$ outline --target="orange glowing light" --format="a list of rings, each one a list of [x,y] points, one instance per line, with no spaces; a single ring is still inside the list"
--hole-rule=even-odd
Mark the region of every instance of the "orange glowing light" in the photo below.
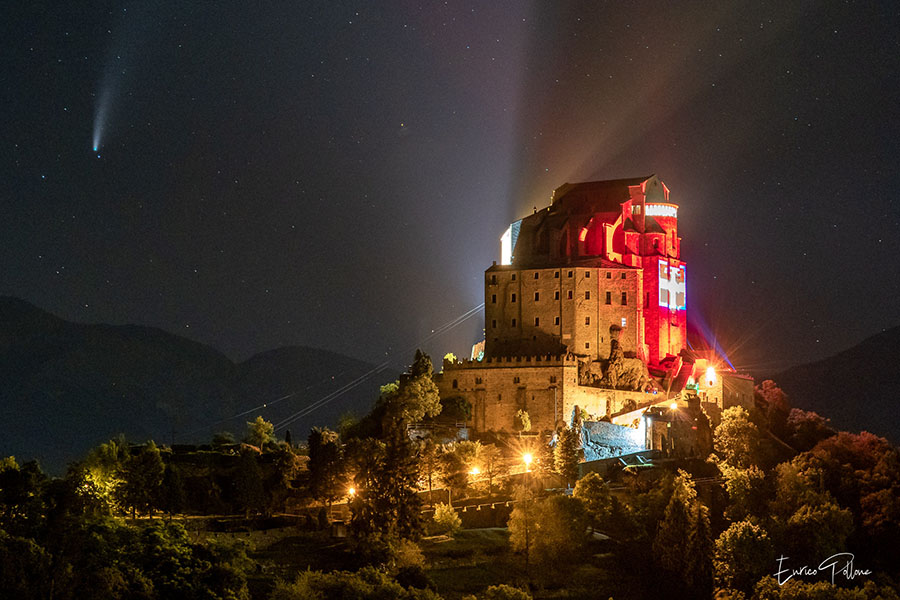
[[[707,386],[710,387],[715,386],[717,379],[715,368],[713,366],[709,366],[706,371],[705,378]]]
[[[526,467],[530,466],[531,462],[532,462],[533,458],[531,453],[524,453],[522,459],[523,457],[523,462],[525,463]]]
[[[579,240],[580,242],[584,242],[586,238],[588,231],[588,229],[589,228],[585,227],[581,229],[579,236]]]
[[[676,410],[678,407],[678,403],[676,402],[672,402],[670,405],[670,409],[672,410]]]
[[[480,473],[481,472],[479,467],[474,467],[470,470],[470,474],[473,475],[479,475]]]
[[[352,497],[353,496],[356,494],[356,491],[354,487],[350,487],[348,490],[348,495]]]

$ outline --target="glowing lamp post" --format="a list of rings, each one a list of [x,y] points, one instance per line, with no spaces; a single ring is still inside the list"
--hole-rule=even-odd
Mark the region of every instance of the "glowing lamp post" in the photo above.
[[[678,408],[678,403],[676,402],[672,402],[669,407],[670,409],[674,411],[675,410]]]
[[[525,453],[522,458],[525,465],[526,471],[527,472],[531,471],[530,470],[530,465],[532,462],[533,458],[531,453]]]
[[[353,487],[349,487],[347,491],[348,495],[348,497],[352,499],[355,496],[356,492],[355,488]]]
[[[471,469],[469,473],[474,476],[476,476],[480,474],[481,473],[480,468],[476,466]]]

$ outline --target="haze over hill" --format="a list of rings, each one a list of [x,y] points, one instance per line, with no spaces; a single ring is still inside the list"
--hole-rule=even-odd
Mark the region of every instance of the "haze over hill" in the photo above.
[[[260,414],[276,424],[372,370],[372,365],[340,354],[304,347],[283,347],[259,354],[237,364],[215,349],[152,327],[70,323],[17,298],[0,297],[0,430],[0,455],[15,455],[21,461],[37,457],[48,471],[61,471],[67,462],[82,457],[87,449],[121,432],[134,441],[153,439],[163,443],[207,442],[214,432],[226,430],[242,436],[247,421]],[[333,425],[339,415],[349,411],[361,415],[367,412],[377,395],[379,386],[396,378],[396,372],[380,371],[339,397],[287,426],[295,440],[304,439],[313,425]],[[265,408],[234,419],[229,417],[264,404]]]
[[[900,443],[900,405],[897,396],[900,385],[900,325],[873,336],[839,354],[819,361],[793,367],[772,377],[789,396],[793,406],[807,410],[813,410],[832,421],[832,426],[838,429],[853,431],[865,430],[888,438],[894,443]]]

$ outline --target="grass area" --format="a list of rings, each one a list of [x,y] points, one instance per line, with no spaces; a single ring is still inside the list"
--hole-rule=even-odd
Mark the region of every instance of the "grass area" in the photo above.
[[[262,569],[248,579],[248,585],[253,599],[258,600],[267,599],[277,579],[293,580],[299,572],[309,569],[327,572],[338,570],[347,570],[354,561],[349,556],[346,542],[332,539],[327,532],[297,532],[296,534],[284,536],[267,545],[260,544],[248,554],[254,560],[258,562]]]
[[[635,574],[622,567],[617,559],[609,550],[609,542],[592,542],[585,550],[582,561],[555,572],[547,572],[539,565],[535,565],[526,573],[523,557],[510,551],[508,530],[501,528],[463,530],[454,538],[439,536],[425,539],[421,545],[426,558],[427,572],[441,595],[447,600],[458,600],[468,594],[479,594],[489,586],[502,583],[524,587],[530,585],[534,600],[557,599],[586,600],[614,598],[618,600],[636,600],[646,597],[642,584]]]

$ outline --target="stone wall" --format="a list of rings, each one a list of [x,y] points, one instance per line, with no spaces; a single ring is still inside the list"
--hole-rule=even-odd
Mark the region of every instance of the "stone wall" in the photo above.
[[[472,404],[472,429],[479,433],[489,431],[515,433],[514,422],[516,412],[521,409],[528,411],[534,432],[553,431],[560,422],[570,423],[576,409],[586,411],[593,419],[619,412],[630,406],[638,406],[658,396],[639,392],[582,386],[578,384],[578,360],[573,356],[545,356],[494,358],[480,362],[475,361],[443,362],[443,372],[435,377],[442,397],[461,396]]]
[[[610,265],[601,267],[563,267],[540,269],[515,269],[508,267],[493,266],[485,273],[485,351],[488,356],[568,351],[594,358],[607,358],[609,351],[609,327],[614,324],[623,328],[620,339],[624,351],[640,355],[644,353],[643,302],[643,280],[639,269]]]

